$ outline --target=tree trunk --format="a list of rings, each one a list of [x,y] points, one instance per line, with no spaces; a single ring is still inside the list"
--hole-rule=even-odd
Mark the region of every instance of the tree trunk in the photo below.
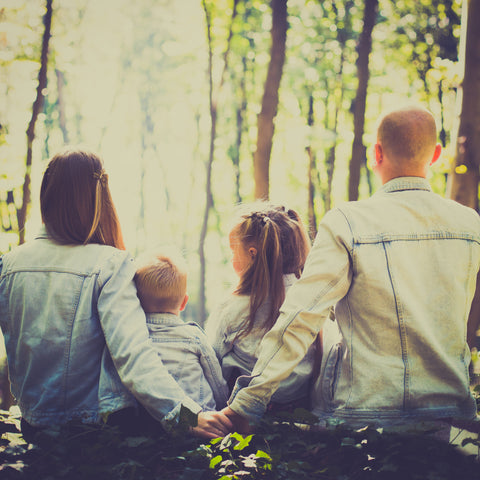
[[[480,0],[468,0],[467,5],[467,15],[465,43],[465,67],[462,85],[462,102],[457,141],[457,147],[454,167],[449,177],[449,186],[447,194],[451,198],[478,211],[479,204],[478,197],[480,154],[480,97],[478,93],[480,89],[480,31],[477,24],[480,17]],[[477,280],[477,290],[471,308],[468,324],[468,341],[471,348],[475,345],[476,332],[480,326],[480,286]]]
[[[23,187],[23,195],[21,207],[17,210],[17,214],[19,234],[19,244],[25,243],[25,225],[28,211],[31,200],[31,191],[30,187],[31,179],[32,153],[33,142],[35,137],[35,125],[39,114],[43,108],[44,100],[44,91],[47,85],[47,75],[48,53],[49,42],[51,34],[52,6],[52,0],[46,0],[46,12],[43,19],[44,27],[40,64],[40,68],[38,78],[37,95],[32,107],[32,115],[26,132],[27,136],[27,150],[25,175]]]
[[[365,164],[366,152],[366,148],[363,143],[366,99],[369,75],[369,56],[372,44],[372,31],[375,23],[378,5],[378,0],[366,0],[365,3],[363,19],[363,26],[358,45],[357,71],[358,79],[358,83],[356,95],[354,102],[354,139],[352,147],[352,155],[349,170],[349,186],[348,190],[349,200],[357,200],[359,187],[361,166]]]
[[[258,117],[257,132],[257,146],[254,157],[255,199],[269,199],[269,167],[271,150],[274,131],[274,120],[277,112],[278,102],[278,93],[282,76],[285,57],[286,38],[288,25],[287,20],[287,0],[272,0],[272,19],[271,36],[272,42],[270,56],[270,60],[265,85],[261,111]]]
[[[465,68],[462,86],[462,101],[459,128],[458,132],[455,164],[450,176],[449,197],[478,211],[479,204],[478,199],[479,172],[480,158],[480,32],[477,22],[480,17],[480,0],[468,0],[465,52]]]
[[[213,204],[213,198],[211,184],[211,179],[212,167],[214,159],[214,151],[216,135],[217,107],[217,103],[224,81],[225,76],[228,66],[228,60],[233,32],[233,24],[236,16],[238,0],[234,0],[227,44],[223,57],[224,62],[218,86],[214,96],[213,73],[213,52],[211,30],[211,19],[205,0],[202,3],[206,19],[208,54],[209,101],[211,129],[210,134],[209,156],[206,165],[206,185],[205,189],[206,196],[204,213],[199,241],[200,278],[199,283],[198,315],[197,320],[202,327],[206,320],[206,293],[205,285],[206,275],[205,244],[208,227],[209,214]]]
[[[57,82],[58,101],[59,123],[59,127],[62,133],[64,143],[68,144],[70,140],[68,131],[67,127],[65,107],[64,93],[65,81],[65,76],[63,72],[56,68],[55,71]]]
[[[316,237],[317,231],[317,227],[315,205],[315,181],[313,180],[317,177],[316,160],[316,156],[310,144],[306,146],[306,151],[309,159],[308,170],[308,217],[309,233],[312,240]],[[307,123],[310,128],[314,125],[314,101],[313,94],[310,90],[308,98],[308,108]]]
[[[240,152],[244,128],[244,117],[246,113],[247,105],[246,79],[247,71],[247,59],[244,55],[242,59],[242,75],[240,79],[239,88],[241,94],[240,96],[241,100],[236,109],[236,139],[234,151],[232,155],[232,160],[235,171],[235,195],[236,203],[241,203],[242,199],[240,191]]]

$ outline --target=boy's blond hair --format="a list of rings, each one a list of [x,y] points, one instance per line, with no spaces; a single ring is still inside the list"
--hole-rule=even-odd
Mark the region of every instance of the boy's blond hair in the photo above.
[[[138,268],[135,275],[135,281],[137,288],[137,294],[143,308],[148,313],[163,313],[178,309],[185,297],[187,290],[187,271],[185,263],[182,258],[159,254],[142,263]]]

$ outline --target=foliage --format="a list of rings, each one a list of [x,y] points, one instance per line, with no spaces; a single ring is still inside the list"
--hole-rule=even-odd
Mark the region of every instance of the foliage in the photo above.
[[[275,479],[281,480],[312,479],[332,480],[369,479],[477,479],[480,466],[474,459],[461,453],[453,447],[427,434],[408,431],[388,433],[368,427],[360,430],[353,430],[340,426],[325,429],[311,428],[296,421],[309,422],[305,412],[265,419],[253,435],[243,436],[237,433],[205,443],[183,432],[163,433],[141,437],[125,436],[115,427],[70,426],[42,433],[36,445],[26,444],[18,430],[19,420],[15,413],[2,411],[0,418],[1,445],[0,460],[1,479],[61,479],[78,480],[88,478],[97,478],[121,480],[166,479],[178,480]]]

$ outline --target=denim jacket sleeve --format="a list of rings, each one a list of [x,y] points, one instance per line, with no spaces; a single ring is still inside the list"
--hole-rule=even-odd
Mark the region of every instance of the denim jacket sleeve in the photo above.
[[[312,249],[308,257],[302,277],[289,289],[279,317],[275,325],[265,336],[261,343],[259,356],[251,376],[239,377],[229,402],[231,409],[253,421],[260,419],[270,399],[281,381],[287,377],[304,356],[328,317],[331,306],[335,305],[348,291],[352,276],[351,260],[352,250],[352,235],[346,219],[338,209],[328,212],[320,224],[318,233]]]
[[[140,305],[133,280],[135,269],[131,257],[123,252],[118,252],[118,254],[110,258],[102,267],[98,278],[99,290],[97,309],[107,345],[116,368],[123,383],[154,418],[164,422],[174,419],[179,412],[182,404],[194,413],[198,413],[202,408],[187,396],[165,367],[150,341],[144,312]]]
[[[212,346],[220,363],[225,356],[233,347],[233,343],[228,332],[230,323],[225,313],[226,311],[226,306],[230,302],[226,301],[217,306],[212,312],[207,320],[205,330],[209,342]]]
[[[208,343],[206,335],[203,342],[200,342],[200,361],[203,371],[205,377],[212,390],[216,404],[218,409],[225,407],[228,399],[228,387],[222,375],[222,372],[220,364],[214,350]]]

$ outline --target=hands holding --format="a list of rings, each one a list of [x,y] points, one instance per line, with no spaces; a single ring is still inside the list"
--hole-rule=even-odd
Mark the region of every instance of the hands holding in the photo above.
[[[233,423],[230,420],[224,413],[215,411],[209,411],[207,412],[200,412],[198,415],[198,422],[197,426],[192,428],[193,433],[199,437],[211,439],[218,437],[222,437],[233,431],[234,427]]]
[[[235,431],[239,433],[245,434],[251,433],[253,430],[249,423],[249,422],[246,418],[235,412],[228,406],[220,411],[230,420],[234,427],[232,431]]]
[[[244,417],[236,413],[228,407],[225,407],[222,411],[200,412],[198,415],[198,422],[197,426],[192,428],[193,433],[199,437],[211,439],[213,438],[226,436],[230,432],[236,431],[240,433],[251,433],[252,429],[249,424],[248,420]]]

